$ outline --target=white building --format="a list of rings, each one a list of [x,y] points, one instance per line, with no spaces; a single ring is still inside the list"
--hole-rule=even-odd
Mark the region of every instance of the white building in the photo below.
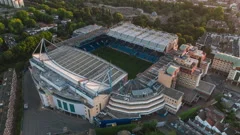
[[[15,8],[19,8],[24,7],[24,1],[22,0],[0,0],[0,4],[7,5]]]
[[[108,101],[111,88],[118,84],[127,79],[127,73],[119,68],[111,64],[104,60],[93,55],[75,48],[67,46],[62,46],[52,50],[48,49],[47,53],[41,51],[38,53],[34,52],[30,60],[32,77],[38,90],[43,106],[54,108],[73,114],[80,116],[87,119],[92,122],[94,116],[96,116],[106,105]],[[45,47],[45,42],[43,39],[39,45],[40,51],[47,47]]]

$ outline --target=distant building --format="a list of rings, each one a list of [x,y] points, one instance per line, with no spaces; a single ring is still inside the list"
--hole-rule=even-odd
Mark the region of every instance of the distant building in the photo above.
[[[227,76],[227,80],[231,82],[232,83],[236,83],[238,85],[240,82],[240,58],[230,55],[222,53],[219,53],[215,54],[212,65],[212,69],[217,72],[219,73]]]
[[[101,26],[99,26],[95,24],[93,25],[89,25],[82,28],[80,28],[76,30],[73,31],[73,33],[72,37],[85,35],[86,34],[92,32],[96,30],[100,30],[99,29],[103,27]]]
[[[226,31],[229,31],[229,28],[226,22],[224,21],[217,21],[212,19],[208,21],[206,27],[207,28],[213,29],[217,29],[221,30],[222,29]]]
[[[38,23],[39,28],[38,26],[38,28],[34,28],[26,29],[25,31],[30,35],[34,35],[42,31],[46,31],[52,29],[57,29],[57,24],[54,23],[52,24]]]
[[[195,118],[193,122],[194,124],[198,126],[198,129],[204,133],[207,134],[213,134],[230,135],[235,135],[236,133],[236,131],[227,125],[223,123],[224,118],[225,120],[225,115],[223,113],[216,109],[212,106],[210,106],[210,107],[202,109],[200,111],[196,117]]]
[[[11,34],[4,34],[4,36],[3,36],[5,44],[9,47],[7,48],[11,48],[17,45],[15,38],[15,35]]]
[[[240,36],[238,35],[231,34],[227,34],[209,33],[205,33],[204,35],[197,40],[196,45],[197,46],[200,48],[204,47],[208,47],[211,48],[212,52],[210,53],[215,54],[219,52],[220,52],[235,56],[239,57],[240,55]]]
[[[20,8],[24,7],[24,1],[22,0],[0,0],[0,4],[6,5],[16,8]]]

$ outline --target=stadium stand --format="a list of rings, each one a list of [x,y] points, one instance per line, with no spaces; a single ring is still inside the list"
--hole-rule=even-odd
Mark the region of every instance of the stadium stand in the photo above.
[[[105,35],[100,35],[102,36],[99,36],[90,40],[85,41],[77,45],[76,47],[88,52],[92,52],[97,49],[101,47],[109,47],[116,50],[120,51],[129,55],[136,56],[136,57],[152,63],[153,63],[157,62],[160,56],[163,56],[163,53],[151,50],[147,48],[130,43],[110,37]]]

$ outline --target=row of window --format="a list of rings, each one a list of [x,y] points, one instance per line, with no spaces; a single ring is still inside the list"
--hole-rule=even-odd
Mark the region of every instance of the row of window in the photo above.
[[[68,105],[66,102],[63,101],[62,103],[61,101],[57,99],[58,107],[63,109],[67,111],[69,111],[70,108],[70,112],[75,113],[75,108],[73,104],[69,104],[69,108]]]

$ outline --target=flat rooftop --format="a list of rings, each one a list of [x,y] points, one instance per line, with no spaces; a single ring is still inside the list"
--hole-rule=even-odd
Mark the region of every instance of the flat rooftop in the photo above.
[[[184,94],[184,93],[177,90],[171,88],[167,88],[165,87],[164,91],[163,89],[163,94],[164,94],[176,100],[179,100]]]
[[[76,48],[67,46],[61,46],[47,53],[37,54],[33,54],[33,57],[38,60],[43,62],[49,68],[58,73],[64,77],[68,77],[69,78],[75,82],[79,83],[90,90],[96,91],[100,91],[109,88],[111,84],[112,86],[127,76],[127,73],[121,69],[100,58],[95,56],[95,55],[88,53]],[[60,85],[62,81],[60,80],[59,80],[55,82]],[[48,75],[44,76],[48,77],[49,73]]]
[[[178,86],[176,87],[177,91],[179,91],[183,93],[184,93],[183,100],[188,102],[191,103],[193,102],[198,95],[198,94],[195,90],[191,89],[181,86],[176,85]]]
[[[199,85],[199,87],[198,85],[196,89],[199,93],[200,92],[204,94],[211,95],[214,90],[216,86],[214,84],[200,80]]]

